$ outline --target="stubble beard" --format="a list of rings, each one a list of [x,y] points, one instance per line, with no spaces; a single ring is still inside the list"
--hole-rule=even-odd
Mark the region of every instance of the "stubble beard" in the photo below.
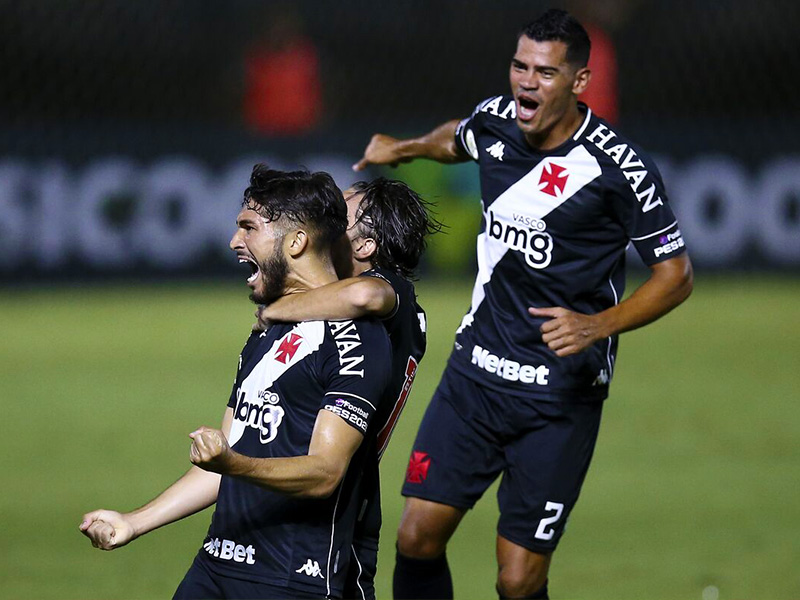
[[[261,276],[261,281],[263,292],[254,290],[250,295],[250,300],[259,305],[268,305],[284,295],[285,284],[288,274],[288,266],[283,253],[281,244],[277,244],[275,250],[271,256],[259,265]]]

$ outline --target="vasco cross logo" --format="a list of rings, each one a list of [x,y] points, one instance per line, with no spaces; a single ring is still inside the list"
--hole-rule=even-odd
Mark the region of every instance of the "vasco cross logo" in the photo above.
[[[427,478],[428,472],[430,466],[431,460],[427,453],[418,451],[413,451],[409,461],[406,478],[407,483],[421,483]]]
[[[285,337],[275,353],[275,360],[285,364],[291,360],[297,351],[303,340],[302,336],[292,332],[287,336]]]
[[[557,198],[563,191],[566,185],[568,178],[568,174],[565,174],[566,168],[554,163],[544,164],[539,183],[539,191]]]

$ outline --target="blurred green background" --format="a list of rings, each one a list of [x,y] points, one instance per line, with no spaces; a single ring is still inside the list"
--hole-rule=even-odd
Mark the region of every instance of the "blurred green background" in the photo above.
[[[800,479],[800,368],[800,280],[768,277],[699,277],[691,300],[657,323],[622,337],[619,361],[593,465],[550,572],[552,595],[559,598],[635,599],[791,599],[800,597],[798,523],[797,483]],[[0,375],[3,403],[3,462],[0,503],[0,596],[6,598],[98,599],[170,597],[200,545],[210,518],[210,510],[141,538],[129,546],[110,553],[96,551],[77,529],[82,513],[100,507],[129,510],[147,501],[188,468],[188,432],[202,424],[216,424],[222,416],[239,352],[253,319],[245,285],[196,282],[184,285],[100,286],[0,290]],[[430,345],[407,407],[382,464],[385,518],[378,582],[379,598],[390,598],[394,534],[402,504],[398,493],[414,432],[450,351],[454,329],[469,301],[469,285],[426,278],[417,286],[421,302],[428,311]],[[448,550],[458,598],[494,598],[496,501],[492,490],[466,518]]]
[[[0,1],[0,385],[3,463],[0,478],[0,598],[170,598],[204,537],[210,511],[171,526],[110,554],[94,550],[77,529],[82,513],[100,506],[128,510],[146,502],[188,468],[188,433],[201,424],[218,424],[253,313],[226,246],[253,163],[329,171],[341,187],[381,174],[402,179],[434,204],[448,234],[434,236],[423,261],[419,295],[429,314],[430,348],[383,465],[385,522],[378,586],[379,598],[389,598],[395,531],[402,504],[398,491],[417,424],[443,369],[457,324],[468,306],[480,209],[478,171],[472,163],[447,167],[427,162],[355,174],[351,170],[373,132],[416,136],[447,120],[467,116],[481,99],[508,91],[508,64],[519,28],[552,5],[572,11],[591,29],[595,96],[582,99],[655,157],[698,272],[695,292],[687,303],[661,321],[622,337],[618,367],[592,468],[552,567],[551,591],[555,598],[732,600],[800,598],[797,488],[800,480],[800,204],[800,99],[790,74],[800,70],[800,2],[623,0],[439,0],[432,2],[197,0]],[[494,598],[496,503],[493,490],[466,518],[449,549],[457,596],[463,599]]]

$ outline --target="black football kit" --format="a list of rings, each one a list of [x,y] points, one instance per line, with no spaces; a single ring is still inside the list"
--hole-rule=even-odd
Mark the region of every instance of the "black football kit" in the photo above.
[[[258,459],[306,455],[319,410],[332,411],[366,437],[352,458],[342,482],[328,499],[309,499],[287,496],[233,477],[223,476],[210,529],[189,575],[218,574],[221,581],[241,581],[264,584],[266,590],[283,589],[287,595],[341,598],[351,557],[354,529],[365,492],[363,473],[372,473],[378,428],[375,416],[386,411],[386,387],[390,379],[391,349],[385,329],[377,320],[317,321],[294,324],[276,323],[263,333],[252,333],[242,352],[238,372],[228,406],[234,411],[229,440],[232,450]],[[246,592],[226,589],[223,597],[233,597]]]
[[[512,95],[487,98],[456,129],[456,145],[479,164],[484,219],[477,241],[478,272],[469,309],[457,331],[449,363],[421,425],[410,460],[403,494],[469,509],[501,471],[499,534],[535,552],[554,549],[580,490],[594,448],[602,407],[614,371],[618,336],[607,337],[576,355],[560,358],[542,341],[540,327],[547,319],[530,316],[528,307],[560,307],[590,315],[617,305],[625,290],[625,250],[631,243],[648,267],[685,252],[684,243],[655,164],[643,151],[580,103],[584,118],[574,135],[552,150],[540,151],[529,146],[516,122],[516,106]]]
[[[385,450],[393,430],[408,398],[418,367],[426,348],[426,314],[417,302],[413,284],[402,276],[384,268],[375,267],[360,275],[364,277],[375,277],[387,282],[395,291],[396,301],[393,311],[381,321],[387,331],[392,348],[392,371],[387,393],[390,402],[383,403],[373,419],[377,426],[377,431],[375,451],[379,459]],[[366,493],[356,528],[352,558],[345,597],[367,600],[375,597],[374,585],[381,520],[379,474],[376,462],[371,464],[372,470],[364,475]]]

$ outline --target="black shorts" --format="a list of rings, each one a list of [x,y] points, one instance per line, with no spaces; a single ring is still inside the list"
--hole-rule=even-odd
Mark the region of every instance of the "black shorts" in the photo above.
[[[375,591],[374,584],[377,567],[378,544],[377,539],[371,540],[354,540],[351,549],[352,553],[342,597],[347,600],[375,600]]]
[[[208,568],[200,557],[197,556],[173,596],[173,600],[247,599],[317,599],[322,597],[306,592],[301,592],[283,587],[221,575]]]
[[[514,543],[536,552],[546,553],[554,550],[564,530],[565,523],[578,498],[593,452],[598,433],[602,409],[602,401],[578,402],[547,401],[511,394],[503,395],[447,368],[422,420],[412,452],[402,492],[404,496],[416,497],[465,509],[471,508],[500,473],[503,477],[498,492],[500,515],[498,534]]]

